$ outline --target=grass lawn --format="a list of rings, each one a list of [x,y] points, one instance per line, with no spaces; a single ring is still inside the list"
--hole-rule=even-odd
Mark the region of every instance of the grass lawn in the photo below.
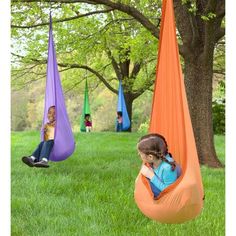
[[[135,133],[130,134],[124,133],[79,133],[75,135],[77,144],[76,152],[64,162],[50,163],[49,169],[29,168],[21,162],[21,156],[31,154],[39,140],[39,132],[12,132],[11,180],[11,227],[13,236],[91,236],[95,235],[110,236],[116,235],[139,236],[221,236],[225,235],[225,169],[210,169],[205,166],[201,168],[206,198],[202,214],[194,220],[183,224],[173,225],[161,224],[145,217],[138,209],[133,199],[134,182],[139,171],[141,163],[137,155],[136,146],[137,141],[141,134]],[[224,136],[215,136],[217,152],[221,161],[224,162]]]

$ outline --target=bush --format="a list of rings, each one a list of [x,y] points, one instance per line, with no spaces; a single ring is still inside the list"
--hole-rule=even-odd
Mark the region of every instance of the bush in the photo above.
[[[213,129],[215,134],[225,134],[225,99],[223,98],[219,98],[214,100],[213,100],[212,104],[213,120]]]
[[[149,123],[147,120],[145,123],[141,123],[138,129],[138,133],[148,133]]]

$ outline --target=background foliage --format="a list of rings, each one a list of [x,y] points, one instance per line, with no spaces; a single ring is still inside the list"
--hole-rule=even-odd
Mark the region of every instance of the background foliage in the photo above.
[[[158,41],[149,31],[127,14],[117,11],[91,15],[68,21],[56,23],[57,19],[65,19],[82,15],[87,12],[108,10],[108,8],[101,5],[92,5],[79,3],[65,4],[53,3],[52,7],[54,36],[58,63],[82,65],[86,65],[92,68],[103,76],[113,89],[118,89],[117,75],[112,64],[111,57],[120,63],[130,60],[129,71],[134,68],[135,63],[141,63],[141,68],[134,81],[130,79],[126,84],[126,89],[135,92],[145,87],[144,92],[133,102],[133,131],[147,131],[150,114],[153,86],[146,86],[147,83],[153,84],[155,77]],[[46,70],[48,30],[49,3],[35,2],[28,3],[14,2],[12,6],[12,130],[26,130],[37,129],[41,126]],[[101,131],[114,130],[114,124],[117,98],[115,93],[108,89],[94,74],[87,70],[79,68],[70,68],[60,65],[61,77],[68,111],[74,132],[78,131],[83,99],[84,83],[85,78],[88,78],[92,115],[94,127],[94,131]],[[214,59],[214,80],[213,109],[214,133],[224,133],[224,92],[221,88],[224,80],[224,56],[225,52],[223,39],[216,45]],[[160,23],[160,13],[161,1],[143,1],[120,1],[123,3],[131,5],[138,9],[142,9],[142,13],[147,17],[158,27]],[[193,1],[191,10],[194,14],[196,6]],[[42,25],[31,29],[31,25]],[[183,1],[184,5],[190,1]],[[181,60],[183,68],[185,63]]]

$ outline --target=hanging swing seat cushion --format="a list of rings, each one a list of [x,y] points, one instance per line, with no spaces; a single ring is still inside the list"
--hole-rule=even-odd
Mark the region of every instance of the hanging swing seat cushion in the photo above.
[[[134,197],[137,205],[144,215],[150,218],[158,221],[162,223],[182,223],[188,220],[195,218],[201,211],[203,206],[201,196],[199,193],[197,184],[193,182],[185,183],[182,179],[181,175],[176,181],[176,182],[171,185],[161,192],[161,193],[157,199],[155,199],[153,194],[148,180],[141,174],[139,174],[136,180],[135,187]]]
[[[86,126],[88,126],[92,127],[91,111],[90,110],[89,98],[88,83],[86,78],[85,82],[84,99],[83,108],[82,113],[80,119],[80,131],[82,132],[86,132]],[[89,121],[85,121],[85,116],[87,115],[91,116],[90,117]]]
[[[177,164],[176,167],[177,173],[177,177],[178,179],[181,175],[182,171],[180,165]]]
[[[181,175],[176,181],[161,192],[157,200],[152,199],[154,198],[147,180],[139,172],[135,185],[134,197],[137,205],[145,216],[163,223],[181,223],[193,219],[201,212],[203,205],[203,197],[204,195],[200,169],[195,141],[187,101],[182,71],[180,63],[176,33],[174,14],[173,0],[163,0],[159,47],[156,80],[154,90],[151,117],[149,129],[149,133],[157,133],[164,136],[168,144],[168,150],[173,156],[176,162],[181,165]]]
[[[124,93],[121,80],[119,82],[118,96],[117,111],[122,113],[122,125],[123,126],[119,127],[122,131],[128,130],[130,126],[131,123],[130,120],[127,110],[124,94]],[[116,121],[116,128],[117,130],[117,125],[119,125]]]
[[[56,57],[56,53],[54,45],[53,37],[52,24],[52,18],[50,12],[49,36],[48,45],[47,75],[46,85],[45,92],[45,97],[44,114],[41,131],[41,141],[45,140],[44,139],[44,126],[48,121],[47,114],[48,110],[51,106],[55,106],[56,114],[56,123],[55,128],[54,143],[53,148],[50,154],[49,159],[51,161],[62,161],[66,159],[74,153],[75,147],[75,143],[74,138],[66,108],[63,91],[60,79]]]

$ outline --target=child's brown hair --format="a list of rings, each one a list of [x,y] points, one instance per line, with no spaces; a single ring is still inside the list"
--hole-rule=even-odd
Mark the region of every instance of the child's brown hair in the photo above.
[[[53,105],[48,108],[48,113],[51,108],[57,109],[55,107],[55,106],[56,105]]]
[[[168,147],[167,143],[165,139],[162,135],[155,133],[151,134],[149,134],[142,137],[140,139],[137,146],[139,151],[140,150],[143,153],[147,155],[152,155],[158,159],[162,159],[161,160],[166,162],[171,165],[173,171],[176,167],[176,163],[175,161],[171,162],[166,159],[165,157],[168,153],[172,158],[172,156],[168,151]]]

